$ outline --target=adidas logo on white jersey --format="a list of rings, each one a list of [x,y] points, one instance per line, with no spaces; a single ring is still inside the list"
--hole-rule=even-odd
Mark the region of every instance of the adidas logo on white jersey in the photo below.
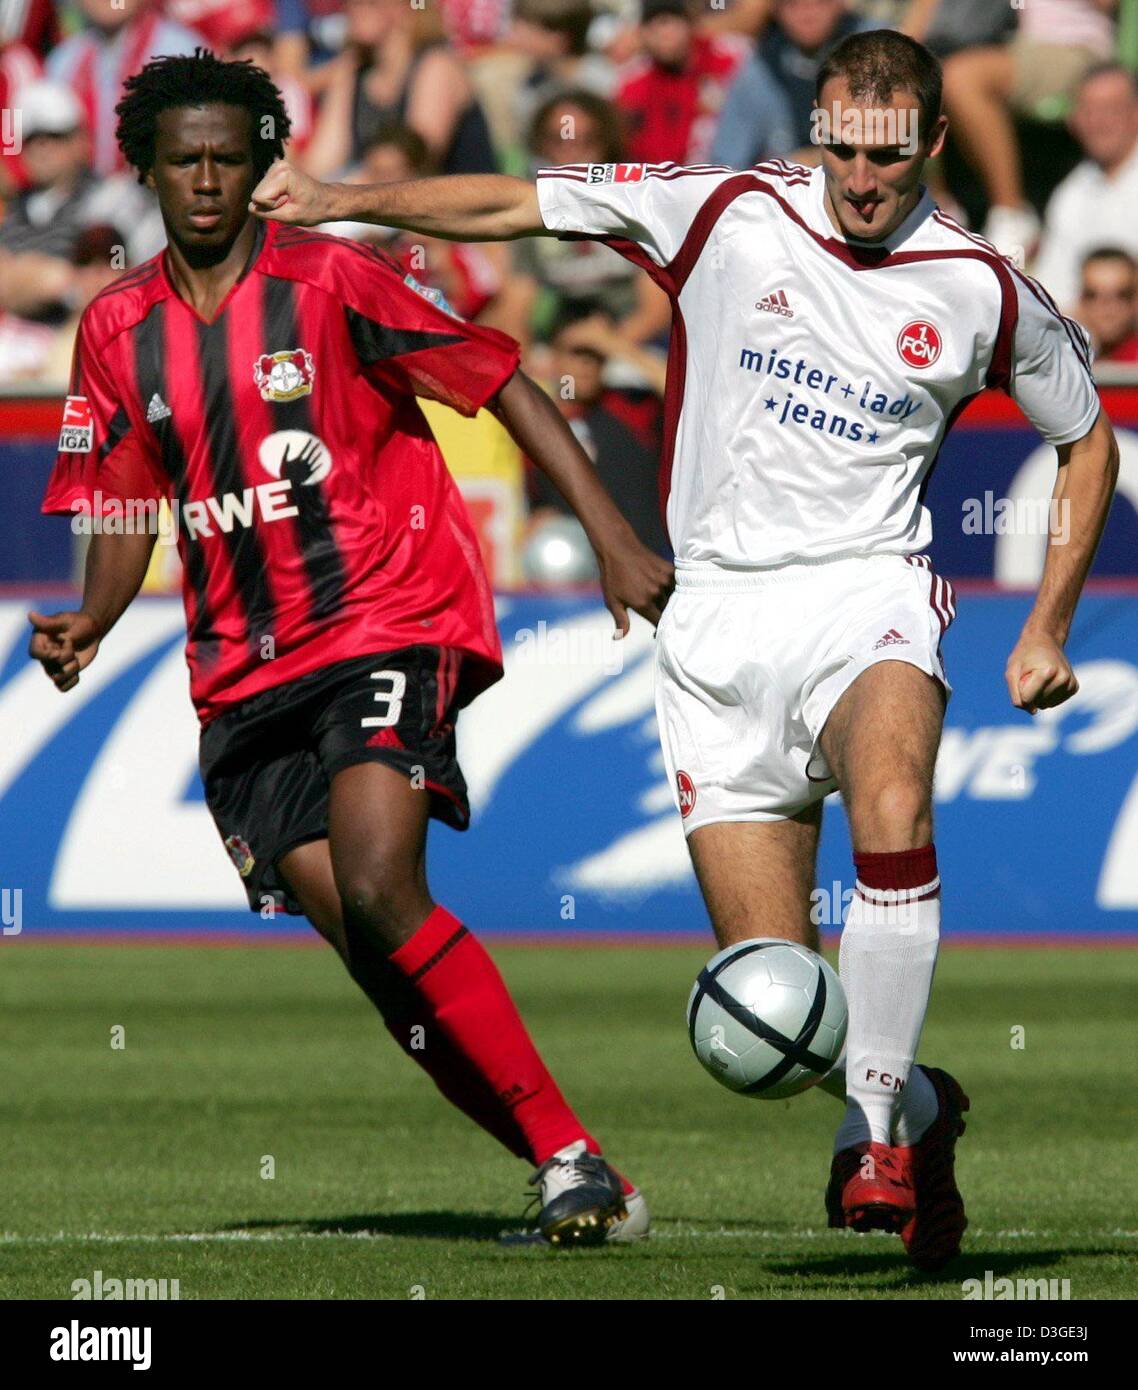
[[[155,393],[152,397],[147,408],[146,419],[148,423],[154,423],[162,419],[169,418],[172,414],[170,407],[165,403],[159,394]]]
[[[776,313],[788,318],[794,317],[794,312],[790,307],[785,290],[779,290],[757,302],[756,306],[759,310]]]
[[[874,644],[873,651],[891,645],[909,645],[909,639],[905,639],[896,629],[890,629]]]

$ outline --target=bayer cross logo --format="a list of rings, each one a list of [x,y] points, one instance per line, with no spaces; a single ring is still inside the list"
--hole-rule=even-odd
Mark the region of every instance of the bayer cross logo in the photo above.
[[[676,774],[676,780],[681,818],[686,819],[694,808],[697,794],[694,783],[688,773],[679,769]]]
[[[280,402],[289,401],[312,392],[315,369],[311,354],[303,349],[293,349],[262,355],[254,364],[254,379],[263,400]]]
[[[231,835],[225,839],[224,843],[239,874],[242,878],[246,878],[251,873],[255,863],[255,858],[246,840],[238,835]]]
[[[927,368],[935,363],[941,354],[942,340],[939,330],[928,321],[912,321],[901,330],[897,342],[897,349],[903,361],[911,367],[919,369]]]

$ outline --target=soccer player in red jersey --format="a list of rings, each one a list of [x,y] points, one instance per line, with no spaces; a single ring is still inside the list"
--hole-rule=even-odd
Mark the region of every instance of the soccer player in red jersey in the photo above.
[[[183,567],[191,693],[202,724],[201,769],[209,807],[256,911],[272,905],[303,913],[336,949],[393,1034],[453,1103],[538,1171],[540,1233],[555,1244],[643,1234],[649,1223],[641,1194],[608,1165],[543,1064],[490,957],[463,924],[430,897],[424,857],[429,816],[464,830],[470,815],[454,745],[457,711],[503,673],[491,595],[470,521],[415,397],[439,400],[469,416],[487,406],[563,492],[583,522],[599,558],[606,602],[625,632],[629,607],[655,622],[668,593],[671,567],[638,544],[551,401],[518,370],[518,345],[501,333],[469,325],[435,303],[384,254],[329,235],[270,225],[249,216],[250,195],[289,135],[280,94],[261,70],[203,53],[155,60],[128,82],[116,132],[125,157],[157,194],[169,237],[165,253],[123,276],[93,301],[82,318],[58,454],[43,510],[58,513],[154,508],[163,497],[175,508]],[[142,585],[155,537],[148,528],[93,535],[80,610],[34,615],[30,650],[62,691],[70,690]]]

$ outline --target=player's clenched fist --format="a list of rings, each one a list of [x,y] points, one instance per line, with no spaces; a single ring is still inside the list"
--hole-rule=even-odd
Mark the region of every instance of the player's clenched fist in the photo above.
[[[28,615],[34,630],[29,646],[29,656],[41,662],[47,674],[61,692],[69,691],[78,683],[80,671],[90,664],[98,651],[99,633],[95,622],[87,613],[76,611],[45,615],[32,611]]]
[[[1065,702],[1079,690],[1079,683],[1060,645],[1052,639],[1044,636],[1022,637],[1010,656],[1005,674],[1012,705],[1033,714],[1039,709],[1051,708]]]
[[[264,218],[294,225],[313,226],[336,218],[333,194],[334,186],[323,184],[296,169],[284,160],[277,160],[268,170],[253,192],[249,210]]]
[[[637,543],[621,550],[603,552],[598,555],[604,601],[617,623],[616,635],[622,638],[627,635],[630,625],[627,609],[631,608],[655,626],[659,621],[674,585],[674,569],[671,563]]]

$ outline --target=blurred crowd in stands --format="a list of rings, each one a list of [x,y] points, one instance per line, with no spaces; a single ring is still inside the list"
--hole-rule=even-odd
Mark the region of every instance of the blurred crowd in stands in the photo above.
[[[163,247],[164,229],[150,194],[122,164],[113,134],[122,81],[152,56],[203,47],[265,67],[284,95],[293,125],[288,156],[315,177],[380,182],[439,172],[527,172],[560,163],[671,162],[747,167],[772,156],[817,163],[810,137],[815,73],[828,51],[849,32],[888,25],[926,42],[944,61],[951,144],[929,175],[935,197],[947,210],[1035,272],[1063,308],[1087,324],[1100,360],[1138,363],[1138,0],[59,0],[0,0],[0,389],[27,382],[65,383],[77,316],[104,284]],[[669,311],[665,297],[643,272],[596,242],[531,239],[508,245],[456,245],[370,227],[341,225],[333,231],[382,243],[461,314],[519,337],[530,369],[550,383],[571,379],[575,390],[556,393],[575,430],[619,485],[632,458],[650,474],[658,449]]]

